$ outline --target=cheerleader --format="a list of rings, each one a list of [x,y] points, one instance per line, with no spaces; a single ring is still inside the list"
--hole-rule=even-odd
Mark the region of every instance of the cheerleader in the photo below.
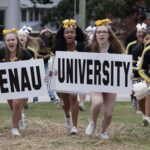
[[[91,95],[91,103],[92,101],[90,116],[89,123],[87,127],[85,132],[87,136],[92,136],[93,133],[96,127],[97,118],[98,118],[102,105],[103,105],[104,114],[104,118],[102,122],[101,129],[99,136],[100,138],[104,140],[109,138],[109,137],[106,131],[110,124],[112,119],[112,116],[115,106],[116,99],[117,95],[116,93],[98,92],[92,92]],[[92,44],[88,47],[89,51],[97,53],[107,53],[111,55],[112,54],[122,54],[124,50],[123,46],[114,34],[109,24],[112,22],[108,19],[104,19],[102,20],[98,20],[95,22],[96,28],[95,35],[94,33]]]
[[[5,47],[0,50],[0,61],[3,62],[10,62],[23,60],[27,60],[32,58],[32,56],[28,51],[21,48],[19,42],[18,38],[17,31],[16,29],[7,29],[3,30],[3,31]],[[22,122],[23,117],[22,114],[22,110],[24,102],[25,99],[21,98],[23,99],[10,99],[9,98],[8,103],[12,112],[12,127],[11,131],[12,135],[19,136],[20,136],[19,128],[20,129],[22,129],[22,126],[20,126],[20,121]]]

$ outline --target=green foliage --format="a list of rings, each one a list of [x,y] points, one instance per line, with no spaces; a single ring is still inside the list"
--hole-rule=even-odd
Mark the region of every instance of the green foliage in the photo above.
[[[149,0],[145,0],[147,6],[148,4],[150,7],[150,1]]]
[[[72,150],[76,149],[81,150],[97,150],[101,149],[106,150],[110,149],[115,150],[113,149],[124,150],[149,150],[150,144],[150,137],[149,139],[150,131],[150,126],[146,127],[142,127],[142,115],[137,115],[135,110],[132,107],[130,102],[116,102],[116,105],[112,121],[107,131],[110,135],[110,139],[106,143],[102,143],[98,138],[99,133],[102,119],[102,114],[98,117],[96,129],[92,138],[89,139],[85,134],[85,129],[87,125],[90,112],[91,105],[90,101],[85,103],[85,112],[80,112],[78,122],[78,126],[79,132],[78,136],[74,136],[74,137],[67,135],[65,130],[64,123],[64,119],[65,115],[62,109],[59,105],[52,104],[47,102],[48,103],[43,103],[37,102],[39,103],[29,103],[29,109],[25,111],[27,127],[25,131],[21,131],[23,136],[18,138],[10,137],[10,133],[11,121],[10,122],[11,116],[11,112],[7,104],[0,104],[0,111],[1,109],[0,118],[1,122],[0,127],[0,145],[1,149],[10,149],[14,150],[27,149],[54,149],[65,150],[63,149]],[[35,147],[36,145],[41,146],[39,147]],[[52,148],[53,145],[56,148]],[[50,148],[48,147],[50,144]]]
[[[92,20],[100,19],[112,16],[113,17],[121,18],[134,14],[135,10],[136,9],[132,6],[139,0],[86,0],[86,13],[87,23]],[[49,22],[53,25],[57,27],[58,27],[61,21],[67,18],[74,18],[74,4],[75,0],[62,0],[58,5],[57,7],[53,8],[50,9],[47,16],[44,17],[42,21],[43,23],[43,25]],[[76,11],[78,15],[79,11],[78,13],[79,8],[79,0],[76,0]],[[150,4],[150,0],[145,0],[146,5],[149,6]]]
[[[18,138],[11,137],[9,132],[11,127],[11,112],[7,104],[0,104],[0,108],[1,112],[0,118],[1,122],[0,127],[0,143],[1,149],[9,149],[13,150],[28,149],[52,149],[57,150],[55,149],[64,150],[64,149],[71,150],[97,150],[101,149],[106,150],[117,150],[115,149],[122,150],[149,150],[150,144],[150,137],[149,139],[150,131],[150,126],[146,127],[142,127],[142,115],[137,115],[135,110],[132,107],[130,102],[116,102],[116,105],[112,121],[107,131],[110,136],[109,141],[102,142],[98,137],[102,120],[102,114],[98,117],[97,124],[95,131],[92,137],[90,138],[85,135],[85,129],[87,125],[89,117],[91,104],[90,102],[85,103],[85,111],[79,113],[78,126],[79,132],[79,136],[70,136],[65,129],[64,124],[64,119],[65,115],[62,109],[59,105],[52,104],[47,102],[43,103],[37,102],[39,103],[29,103],[29,109],[24,111],[26,118],[26,128],[24,131],[20,131],[22,136]]]
[[[60,23],[61,23],[61,21],[67,18],[73,18],[74,14],[74,7],[73,3],[74,5],[74,0],[64,0],[60,2],[57,7],[55,7],[49,10],[48,14],[46,14],[48,15],[44,17],[42,21],[43,24],[41,25],[43,25],[49,22],[53,25],[51,26],[56,26],[56,28],[58,28]]]
[[[98,19],[100,19],[108,17],[109,15],[110,14],[115,17],[123,17],[125,14],[124,15],[125,9],[127,6],[124,0],[106,0],[108,1],[104,0],[94,0],[90,1],[92,0],[87,0],[87,18],[95,20]]]

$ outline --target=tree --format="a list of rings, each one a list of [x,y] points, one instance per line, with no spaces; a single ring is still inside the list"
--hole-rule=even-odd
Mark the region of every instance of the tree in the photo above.
[[[59,27],[59,25],[61,22],[63,20],[67,18],[73,18],[74,16],[74,0],[63,0],[56,6],[58,7],[51,8],[48,13],[47,15],[42,18],[42,25],[43,25],[49,22],[52,24],[50,25],[53,25],[57,27]]]
[[[150,3],[150,0],[109,0],[86,0],[86,12],[87,16],[86,17],[87,23],[88,25],[90,21],[93,20],[109,17],[110,18],[124,18],[130,15],[136,13],[134,12],[139,10],[138,9],[134,7],[139,3],[144,1],[149,7]],[[49,22],[53,25],[58,27],[61,21],[67,18],[74,18],[74,0],[63,0],[57,5],[59,6],[50,9],[47,15],[47,16],[44,17],[42,21],[42,25],[43,25]],[[75,12],[79,13],[79,0],[75,0],[77,1],[77,11]],[[136,6],[139,7],[141,6]]]
[[[123,11],[125,7],[126,4],[125,4],[124,0],[106,0],[108,1],[104,0],[87,0],[87,10],[88,10],[87,14],[87,18],[94,19],[94,20],[98,19],[107,18],[105,17],[110,17],[109,15],[111,14],[112,16],[117,17],[122,17],[124,15],[124,11]]]

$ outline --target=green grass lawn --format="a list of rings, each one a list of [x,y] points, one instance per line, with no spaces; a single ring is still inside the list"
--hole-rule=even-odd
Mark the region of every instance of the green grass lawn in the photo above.
[[[141,150],[150,150],[150,127],[143,127],[142,124],[142,117],[141,115],[137,115],[130,102],[117,102],[115,111],[113,115],[113,119],[108,131],[111,136],[109,144],[117,146],[121,146],[123,150],[125,149],[134,150],[135,148]],[[35,103],[37,104],[30,103],[29,105],[29,109],[25,111],[26,117],[27,119],[32,121],[33,117],[35,119],[41,119],[39,120],[54,122],[52,123],[64,124],[64,113],[59,105],[52,104],[48,103]],[[86,102],[85,112],[81,112],[80,111],[78,125],[79,123],[79,129],[81,126],[82,130],[84,136],[84,131],[88,122],[88,120],[90,109],[90,102]],[[0,104],[0,122],[5,122],[6,120],[10,120],[10,111],[7,104]],[[0,133],[4,133],[6,130],[2,124],[0,124]],[[100,116],[97,123],[97,127],[100,127],[101,118]],[[98,148],[96,147],[92,147],[92,149],[96,150]],[[97,132],[99,132],[98,130],[97,128]],[[125,148],[126,146],[127,144],[127,148]],[[9,127],[9,125],[6,126]],[[0,138],[1,140],[1,135]],[[1,147],[1,142],[0,145]],[[131,144],[131,149],[130,147]]]

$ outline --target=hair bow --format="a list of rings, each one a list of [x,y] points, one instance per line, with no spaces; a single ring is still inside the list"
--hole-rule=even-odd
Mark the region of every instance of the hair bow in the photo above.
[[[101,19],[103,20],[99,20],[95,21],[95,25],[98,26],[112,23],[113,22],[109,19]]]
[[[18,32],[18,33],[23,32],[29,34],[32,32],[32,28],[30,27],[28,27],[24,25]]]
[[[139,24],[139,22],[136,26],[137,30],[142,30],[142,29],[146,30],[147,29],[147,25],[145,23]]]
[[[72,27],[72,28],[76,28],[77,22],[77,21],[72,19],[68,20],[70,19],[65,19],[63,22],[63,28]]]
[[[17,29],[13,28],[11,29],[4,29],[3,32],[4,36],[5,35],[9,33],[17,33],[19,31]]]
[[[89,26],[84,30],[87,32],[94,32],[96,28],[95,29],[95,25],[94,27]]]

